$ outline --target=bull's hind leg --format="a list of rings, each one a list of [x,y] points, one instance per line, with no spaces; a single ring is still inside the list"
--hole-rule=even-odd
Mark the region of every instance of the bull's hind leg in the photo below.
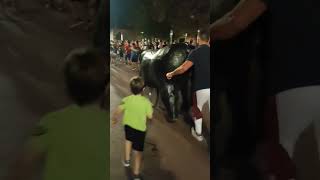
[[[143,92],[143,95],[148,98],[153,105],[154,108],[156,108],[158,103],[159,93],[159,92],[156,88],[146,87],[145,88]]]
[[[181,89],[182,99],[182,103],[181,112],[183,116],[184,121],[191,126],[193,126],[193,122],[194,123],[192,118],[191,111],[192,104],[191,101],[191,91],[189,87],[186,87]]]
[[[156,87],[156,100],[154,106],[155,107],[159,106],[158,105],[159,99],[160,94],[158,89]]]

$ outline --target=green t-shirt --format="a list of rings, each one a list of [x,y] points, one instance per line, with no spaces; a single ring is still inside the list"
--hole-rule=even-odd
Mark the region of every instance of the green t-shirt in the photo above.
[[[76,105],[72,105],[62,110],[49,114],[42,118],[40,122],[34,131],[31,139],[30,144],[34,151],[42,152],[46,152],[46,163],[44,175],[44,180],[107,180],[109,175],[109,124],[109,112],[103,110],[96,105],[91,105],[83,107],[80,107]]]
[[[146,97],[139,95],[132,95],[125,97],[122,101],[122,105],[121,103],[120,108],[124,111],[123,122],[124,125],[127,125],[137,130],[142,131],[146,131],[146,124],[147,116],[151,116],[153,112],[152,105],[152,103]]]

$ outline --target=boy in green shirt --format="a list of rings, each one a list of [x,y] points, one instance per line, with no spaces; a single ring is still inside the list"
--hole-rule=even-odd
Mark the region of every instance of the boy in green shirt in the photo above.
[[[31,137],[28,141],[25,154],[17,161],[13,170],[9,176],[11,180],[29,180],[35,174],[34,170],[37,161],[44,157],[45,159],[44,180],[107,180],[109,175],[109,169],[108,165],[109,161],[109,119],[109,114],[107,110],[102,109],[101,104],[102,97],[105,95],[105,88],[109,82],[109,78],[107,62],[105,58],[93,49],[82,48],[74,50],[67,56],[64,69],[65,80],[69,96],[76,103],[59,111],[47,114],[40,121],[34,130]]]
[[[133,174],[134,180],[141,180],[140,172],[140,168],[142,160],[142,153],[144,148],[144,144],[146,132],[147,126],[146,128],[147,119],[152,119],[153,110],[152,107],[152,103],[145,97],[141,95],[144,88],[144,82],[141,77],[133,77],[130,81],[130,87],[133,94],[124,98],[121,105],[119,105],[113,115],[113,126],[117,123],[119,117],[123,112],[123,123],[125,131],[125,155],[124,166],[129,168],[130,164],[130,159],[131,149],[133,149],[134,155],[134,165]]]

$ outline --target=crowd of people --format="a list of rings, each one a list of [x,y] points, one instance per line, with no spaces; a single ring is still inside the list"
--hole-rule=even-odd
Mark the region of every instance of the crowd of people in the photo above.
[[[115,55],[115,57],[111,59],[111,63],[115,63],[116,61],[120,62],[124,62],[126,64],[132,65],[134,70],[138,69],[139,61],[139,57],[142,52],[146,50],[158,50],[167,46],[170,44],[169,42],[165,40],[157,39],[156,38],[151,40],[144,38],[146,39],[136,40],[119,40],[111,41],[110,44],[110,52]],[[191,38],[187,43],[184,38],[179,40],[174,40],[171,44],[181,43],[185,43],[193,49],[197,47],[198,46],[195,41]]]

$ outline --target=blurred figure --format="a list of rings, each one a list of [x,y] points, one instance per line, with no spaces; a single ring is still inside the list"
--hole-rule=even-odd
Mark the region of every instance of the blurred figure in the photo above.
[[[131,64],[130,60],[131,56],[131,49],[130,42],[128,41],[126,41],[124,45],[125,53],[125,60],[126,64]]]
[[[191,39],[188,44],[188,47],[191,49],[195,49],[194,43],[193,39]]]
[[[318,68],[320,65],[318,49],[320,25],[318,19],[320,15],[320,1],[306,0],[302,2],[286,0],[282,1],[262,0],[241,0],[235,8],[211,25],[211,36],[213,43],[218,40],[230,39],[242,31],[243,31],[259,17],[267,11],[270,14],[267,29],[268,41],[266,50],[268,54],[266,65],[266,73],[268,93],[270,96],[275,98],[278,124],[279,132],[279,143],[286,151],[288,156],[293,159],[295,147],[298,140],[306,128],[313,124],[315,127],[315,135],[317,143],[319,157],[320,155],[320,115],[319,111],[320,103],[320,72]],[[299,178],[292,168],[292,162],[289,162],[284,155],[277,159],[273,159],[272,165],[281,169],[274,169],[274,174],[270,178],[285,180]],[[300,174],[301,178],[304,175]],[[277,144],[278,142],[272,142]]]
[[[169,46],[168,45],[166,41],[165,42],[164,40],[163,47]]]
[[[92,28],[93,27],[99,6],[100,0],[45,0],[45,7],[48,8],[52,7],[58,9],[56,10],[62,11],[66,9],[69,9],[72,17],[76,23],[71,25],[69,29],[72,29],[81,25],[86,22],[86,30],[88,30]],[[81,14],[77,11],[77,7],[75,3],[85,3],[87,11],[85,16],[81,18]]]
[[[131,48],[131,55],[130,60],[133,67],[134,68],[131,70],[136,70],[137,68],[138,58],[140,50],[139,45],[138,47],[137,43],[132,43]]]
[[[10,172],[9,180],[26,180],[33,179],[37,162],[43,158],[45,159],[44,180],[87,180],[92,179],[99,180],[103,180],[107,179],[108,171],[109,170],[108,163],[109,139],[109,114],[108,110],[102,108],[103,99],[108,82],[109,76],[108,67],[104,57],[100,56],[95,50],[85,48],[83,49],[77,49],[73,51],[67,56],[64,68],[64,75],[68,93],[74,104],[55,112],[49,113],[43,117],[33,131],[26,144],[26,148],[24,152],[14,165]]]
[[[9,10],[14,12],[17,11],[17,4],[16,0],[2,0],[2,2],[1,2],[4,8],[4,9]]]

